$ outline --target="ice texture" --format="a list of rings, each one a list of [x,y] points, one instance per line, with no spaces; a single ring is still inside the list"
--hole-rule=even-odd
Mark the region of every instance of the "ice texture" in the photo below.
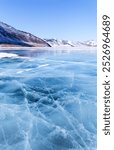
[[[33,53],[32,57],[6,57],[0,58],[0,150],[96,150],[96,51],[92,52],[84,51],[69,52],[71,51],[53,52],[40,52],[38,51]],[[20,53],[18,52],[16,50],[14,54]]]

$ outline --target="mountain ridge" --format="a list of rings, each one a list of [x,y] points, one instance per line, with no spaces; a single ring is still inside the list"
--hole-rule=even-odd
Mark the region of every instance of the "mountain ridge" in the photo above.
[[[97,47],[97,42],[93,40],[81,41],[77,41],[63,40],[56,39],[52,38],[53,39],[45,39],[45,41],[46,41],[53,47],[81,47],[79,46],[84,47],[82,46],[87,47]]]
[[[78,41],[62,40],[52,38],[50,39],[42,39],[28,32],[19,30],[7,24],[0,21],[0,47],[21,47],[19,46],[24,47],[72,47],[81,48],[79,47],[83,48],[84,47],[89,48],[93,47],[96,48],[97,46],[97,42],[93,41],[95,40],[81,41],[82,42]]]

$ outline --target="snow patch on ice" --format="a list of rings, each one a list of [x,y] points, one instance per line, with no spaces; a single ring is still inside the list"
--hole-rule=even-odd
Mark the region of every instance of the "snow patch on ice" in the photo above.
[[[9,57],[18,57],[18,55],[9,53],[0,53],[0,58]]]

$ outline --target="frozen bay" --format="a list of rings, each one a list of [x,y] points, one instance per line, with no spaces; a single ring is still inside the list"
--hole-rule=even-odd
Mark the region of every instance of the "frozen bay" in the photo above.
[[[96,78],[97,74],[96,69],[96,51],[64,51],[52,51],[40,50],[36,51],[18,50],[17,51],[13,50],[3,51],[1,49],[0,54],[0,150],[96,150],[96,83]]]

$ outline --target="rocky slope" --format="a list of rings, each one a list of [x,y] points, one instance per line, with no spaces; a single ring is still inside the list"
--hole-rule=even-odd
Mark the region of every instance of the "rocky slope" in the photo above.
[[[44,40],[35,36],[30,33],[18,30],[2,22],[0,22],[0,46],[20,46],[35,47],[50,47],[50,45]]]

